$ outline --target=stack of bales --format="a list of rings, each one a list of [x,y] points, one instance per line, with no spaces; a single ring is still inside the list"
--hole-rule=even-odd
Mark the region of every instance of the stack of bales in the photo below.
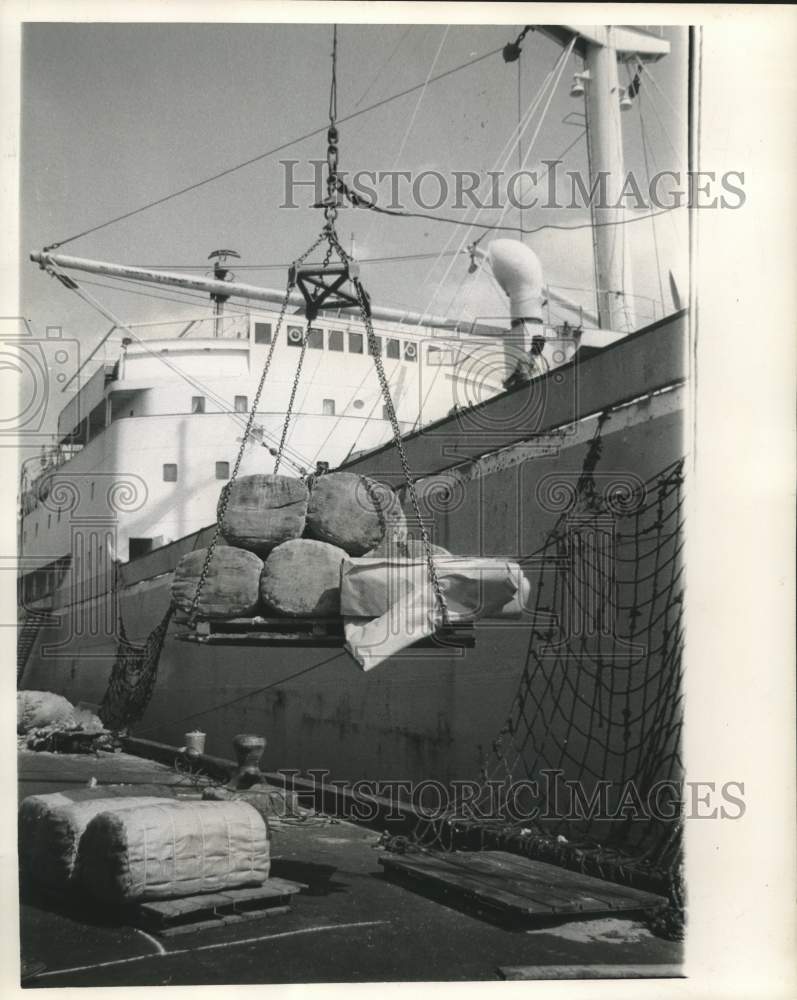
[[[338,471],[315,479],[310,487],[301,480],[279,475],[248,475],[225,487],[227,505],[221,524],[224,543],[218,545],[213,554],[197,608],[199,619],[218,620],[249,616],[332,617],[340,614],[340,566],[346,556],[385,555],[398,547],[405,556],[406,522],[396,494],[366,477]],[[190,612],[207,549],[198,549],[184,556],[175,571],[171,594],[179,611]]]

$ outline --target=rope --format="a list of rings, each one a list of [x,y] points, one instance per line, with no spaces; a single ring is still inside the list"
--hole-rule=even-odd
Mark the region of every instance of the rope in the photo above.
[[[195,190],[253,164],[283,151],[299,143],[323,133],[326,126],[317,128],[199,181],[186,186],[134,209],[119,215],[47,246],[47,250],[55,249],[162,204],[172,199]],[[458,72],[478,64],[500,52],[500,49],[495,49],[441,73],[424,83],[416,84],[360,110],[352,112],[339,120],[339,124],[344,123],[385,106],[410,94],[427,85],[438,82]]]

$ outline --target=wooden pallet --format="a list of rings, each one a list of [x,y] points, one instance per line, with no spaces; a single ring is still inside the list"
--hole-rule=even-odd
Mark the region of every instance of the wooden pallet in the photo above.
[[[386,856],[379,859],[387,874],[414,889],[441,897],[445,901],[457,901],[477,906],[486,916],[525,922],[547,922],[559,918],[593,916],[644,911],[667,902],[662,896],[609,882],[552,865],[499,851],[414,853]]]
[[[178,634],[177,639],[206,645],[319,646],[342,647],[345,640],[342,618],[313,619],[252,617],[233,619],[226,621],[208,621],[198,622],[195,630]],[[475,633],[472,623],[453,623],[448,627],[439,629],[435,634],[414,644],[412,648],[472,648],[475,644]]]
[[[227,890],[223,892],[203,894],[183,898],[141,903],[132,910],[131,921],[133,925],[161,936],[170,936],[285,913],[290,909],[292,896],[308,886],[272,876],[261,886],[254,888]]]

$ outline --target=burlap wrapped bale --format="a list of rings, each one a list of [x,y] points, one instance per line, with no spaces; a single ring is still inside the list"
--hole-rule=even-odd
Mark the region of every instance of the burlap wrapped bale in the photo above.
[[[248,617],[257,613],[259,597],[259,584],[263,561],[254,553],[238,548],[227,546],[217,546],[212,557],[197,609],[198,617],[202,619],[221,620],[238,617]],[[175,569],[171,591],[173,600],[177,608],[184,613],[190,612],[200,574],[203,567],[207,550],[203,548],[192,551],[183,556]]]
[[[262,556],[266,555],[276,546],[287,540],[301,537],[305,527],[309,493],[306,484],[299,479],[278,475],[250,475],[242,477],[227,487],[228,501],[222,524],[223,536],[229,544],[250,550]]]
[[[260,594],[263,605],[274,612],[294,617],[328,617],[340,615],[340,567],[347,554],[343,549],[327,543],[311,539],[299,539],[286,542],[274,549],[266,559],[260,581]]]
[[[167,803],[151,804],[133,811],[99,813],[89,824],[81,839],[76,866],[76,877],[82,890],[104,902],[114,904],[176,897],[261,885],[268,877],[270,866],[269,842],[265,822],[257,810],[243,801],[199,802],[174,801]]]
[[[32,879],[55,890],[66,890],[73,884],[75,864],[80,839],[91,820],[100,813],[138,808],[165,800],[163,796],[131,796],[99,789],[79,789],[74,791],[30,796],[24,799],[19,808],[18,819],[20,863],[23,872]]]
[[[351,555],[361,556],[380,544],[388,530],[401,537],[406,533],[406,520],[397,498],[391,490],[366,477],[350,473],[338,472],[322,476],[314,482],[308,507],[307,520],[307,534],[315,538],[338,546]]]
[[[77,724],[74,706],[65,698],[52,692],[42,691],[23,690],[17,692],[17,733],[26,733],[33,729],[51,726],[60,726],[69,727]]]

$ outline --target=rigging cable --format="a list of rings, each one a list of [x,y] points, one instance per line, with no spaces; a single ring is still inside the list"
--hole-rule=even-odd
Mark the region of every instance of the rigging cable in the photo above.
[[[639,112],[643,157],[646,174],[646,180],[648,191],[650,191],[651,179],[648,152],[648,148],[645,123],[642,104],[642,95],[638,92],[637,99]],[[664,296],[661,263],[659,249],[656,221],[655,217],[651,219],[652,234],[661,307],[663,315],[666,309]]]
[[[328,126],[321,126],[239,163],[224,169],[212,175],[82,231],[59,241],[48,245],[45,250],[55,249],[162,204],[174,198],[190,192],[285,150],[301,142],[325,132]],[[339,120],[338,125],[385,106],[420,89],[480,63],[502,51],[495,49],[442,72],[431,79],[414,85],[364,108],[350,113]]]
[[[195,377],[190,376],[177,365],[158,351],[152,350],[146,341],[137,335],[133,329],[122,321],[71,278],[50,265],[46,268],[67,287],[111,322],[120,330],[127,332],[146,352],[166,366],[191,386],[198,389],[220,407],[221,411],[241,425],[245,424],[242,414],[237,413],[226,400]],[[303,466],[291,457],[290,462],[296,470],[302,470]],[[259,424],[263,437],[274,437]],[[311,464],[299,454],[299,458],[308,468]]]
[[[515,145],[521,138],[523,133],[529,125],[537,108],[543,99],[546,89],[553,78],[557,65],[564,65],[565,55],[563,51],[558,58],[554,65],[545,78],[527,114],[522,129],[516,129],[517,135],[513,141],[511,137],[505,144],[496,162],[496,167],[500,167],[498,172],[501,173],[505,171]],[[454,266],[456,258],[452,258],[441,281],[437,284],[422,316],[429,311],[440,289],[448,279]],[[483,209],[479,208],[474,215],[472,221],[463,235],[458,248],[457,256],[461,253],[473,228],[482,225],[476,222]]]
[[[550,74],[548,82],[541,89],[537,103],[542,100],[546,85],[549,89],[545,103],[521,165],[521,170],[525,167],[530,157],[544,122],[566,64],[575,44],[575,38],[562,53]],[[496,228],[500,227],[501,222],[511,205],[507,199],[507,203],[501,211]],[[451,261],[444,282],[453,267],[454,261]],[[450,310],[458,291],[449,303]],[[463,244],[467,240],[468,232],[463,238]]]

